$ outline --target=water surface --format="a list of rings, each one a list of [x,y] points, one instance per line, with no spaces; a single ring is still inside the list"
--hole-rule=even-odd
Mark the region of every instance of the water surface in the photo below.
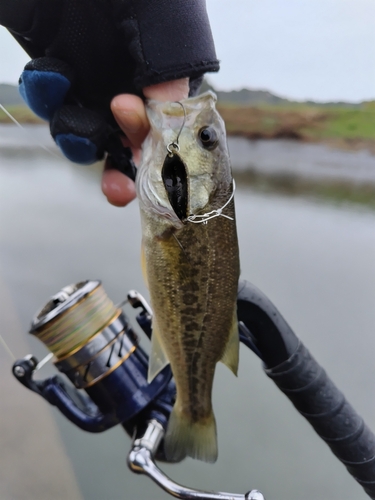
[[[260,194],[239,185],[236,194],[236,202],[242,276],[255,284],[269,296],[296,332],[371,427],[375,430],[375,307],[375,212],[350,206],[338,207],[305,199]],[[84,279],[101,279],[114,303],[123,299],[129,289],[135,288],[147,295],[139,266],[140,224],[136,201],[125,209],[111,207],[100,193],[98,169],[74,166],[34,147],[30,138],[28,153],[13,147],[14,155],[6,142],[0,150],[0,274],[5,283],[31,351],[42,357],[45,347],[26,334],[32,316],[48,297],[64,285]],[[260,489],[268,500],[319,500],[324,498],[335,500],[363,499],[367,497],[325,445],[262,371],[261,362],[242,346],[238,380],[222,364],[218,367],[214,390],[214,404],[219,436],[219,459],[215,465],[208,465],[188,459],[179,465],[161,467],[173,478],[192,487],[242,493],[254,488]],[[126,469],[126,461],[130,440],[119,427],[100,435],[92,435],[82,432],[51,408],[84,500],[159,499],[169,498],[147,478],[136,476]],[[0,307],[0,328],[10,345],[16,349],[16,340],[8,337]],[[41,128],[34,136],[34,143],[44,141]],[[51,445],[45,451],[53,462],[55,450]],[[23,432],[33,433],[33,421],[29,421]],[[48,405],[35,395],[35,405]],[[9,416],[17,426],[17,414]]]

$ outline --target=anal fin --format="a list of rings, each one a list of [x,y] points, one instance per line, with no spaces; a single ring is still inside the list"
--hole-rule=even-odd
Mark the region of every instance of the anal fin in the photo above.
[[[220,361],[226,365],[233,373],[233,374],[237,376],[239,361],[239,333],[238,329],[237,312],[235,308],[232,323],[231,330],[227,345],[224,353]]]
[[[160,336],[156,322],[154,317],[152,324],[151,350],[149,360],[148,375],[147,380],[150,384],[154,378],[169,364],[169,360],[161,343]]]

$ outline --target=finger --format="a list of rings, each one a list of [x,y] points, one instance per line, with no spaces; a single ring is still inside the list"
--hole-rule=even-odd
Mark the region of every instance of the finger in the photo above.
[[[136,166],[139,167],[141,159],[141,149],[137,148],[132,148],[133,158],[133,160]]]
[[[136,197],[135,185],[133,181],[119,171],[112,169],[110,164],[107,162],[102,178],[102,191],[112,205],[120,207],[126,206],[129,203]]]
[[[119,125],[129,140],[133,147],[140,148],[149,130],[149,123],[142,99],[134,95],[126,94],[115,96],[111,103],[111,109],[114,116]]]
[[[175,80],[158,84],[144,88],[143,91],[144,94],[147,99],[153,99],[161,101],[174,101],[187,98],[189,94],[189,78],[182,78],[184,79]]]
[[[74,105],[64,105],[54,114],[50,124],[50,129],[52,136],[64,155],[70,160],[76,163],[85,164],[91,164],[103,158],[106,147],[108,125],[102,117],[90,109]]]
[[[115,97],[112,101],[111,108],[116,120],[123,131],[130,141],[133,147],[140,148],[149,130],[149,122],[146,113],[144,103],[141,98],[130,94],[123,94]],[[162,101],[172,101],[187,98],[189,93],[189,79],[185,78],[146,87],[142,90],[146,98]]]
[[[128,138],[122,136],[121,139],[122,143],[124,147],[130,147],[133,155],[133,160],[136,166],[138,167],[140,163],[141,155],[141,149],[139,148],[133,147]]]
[[[124,144],[127,146],[131,144],[136,163],[139,160],[140,148],[149,130],[149,124],[145,109],[144,103],[139,97],[128,94],[124,94],[115,97],[112,101],[111,106],[112,111],[119,125],[127,137]],[[111,165],[107,163],[102,180],[102,190],[110,203],[116,206],[125,206],[136,197],[135,186],[132,181],[119,172],[111,169]],[[144,89],[144,94],[146,98],[155,99],[160,101],[177,100],[188,98],[189,88],[188,78],[185,79],[177,80],[151,86]]]

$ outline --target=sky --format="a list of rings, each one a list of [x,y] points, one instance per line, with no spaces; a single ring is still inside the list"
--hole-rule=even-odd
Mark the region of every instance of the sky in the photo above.
[[[343,100],[356,102],[375,98],[375,0],[206,0],[218,58],[222,61],[220,73],[209,76],[209,81],[219,90],[230,90],[244,88],[265,89],[282,96],[300,100],[311,99],[320,101]],[[5,30],[0,28],[0,82],[15,83],[29,58]]]

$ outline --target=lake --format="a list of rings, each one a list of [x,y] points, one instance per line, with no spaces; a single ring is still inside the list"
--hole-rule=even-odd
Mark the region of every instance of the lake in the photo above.
[[[259,193],[239,183],[235,198],[240,245],[242,277],[256,284],[275,304],[297,334],[370,426],[375,430],[375,211],[357,205],[324,203],[308,198]],[[135,288],[147,296],[139,265],[141,233],[137,202],[124,209],[110,206],[100,192],[98,167],[75,166],[57,156],[44,127],[28,128],[24,131],[9,127],[0,127],[0,331],[17,358],[33,351],[40,358],[46,354],[45,348],[27,333],[33,315],[49,297],[65,285],[85,279],[101,279],[108,294],[115,303],[125,298],[128,290]],[[321,500],[358,500],[368,498],[326,446],[263,372],[260,361],[246,348],[241,347],[239,375],[237,379],[222,365],[218,365],[213,397],[218,429],[219,458],[216,464],[210,465],[188,459],[177,465],[160,465],[174,480],[195,488],[242,493],[257,487],[270,500]],[[30,499],[108,500],[163,499],[170,498],[147,478],[134,475],[127,469],[126,460],[131,441],[120,427],[93,436],[76,428],[43,400],[18,384],[9,373],[12,360],[0,346],[1,397],[0,432],[0,496],[1,500]],[[254,144],[230,142],[234,167],[242,168]],[[285,164],[288,146],[279,141],[279,151],[276,144],[257,144],[258,149],[272,148],[272,157]],[[333,154],[344,155],[348,165],[353,157],[342,151]],[[40,371],[41,378],[54,371],[51,367]],[[309,164],[314,164],[314,155],[308,150]],[[51,148],[53,155],[42,149],[38,144]]]

